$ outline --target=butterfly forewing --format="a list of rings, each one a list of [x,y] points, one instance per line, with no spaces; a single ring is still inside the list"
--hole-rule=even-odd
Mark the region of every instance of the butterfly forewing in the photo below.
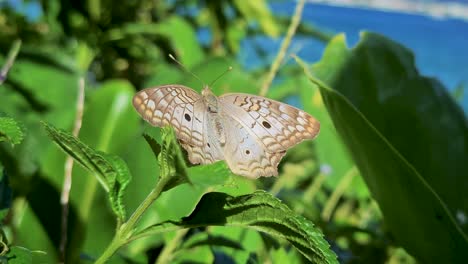
[[[133,98],[133,104],[135,108],[142,117],[152,125],[160,127],[168,125],[173,127],[178,138],[188,143],[202,146],[203,125],[202,121],[203,117],[202,109],[196,110],[194,106],[196,102],[200,101],[201,96],[191,89],[187,87],[179,85],[166,85],[153,88],[150,88],[139,91]]]
[[[237,120],[244,126],[248,128],[248,131],[261,141],[266,150],[272,152],[284,151],[302,141],[302,140],[315,138],[319,131],[320,125],[316,119],[305,112],[289,105],[266,98],[262,97],[245,94],[225,94],[219,98],[226,113],[232,113],[233,117]]]
[[[209,141],[207,129],[208,125],[206,107],[200,95],[193,90],[185,86],[179,85],[165,85],[159,87],[144,89],[136,94],[133,99],[133,105],[140,115],[153,126],[161,127],[167,125],[169,125],[173,127],[181,144],[187,151],[189,155],[189,160],[194,164],[207,164],[223,158],[219,152],[210,153],[209,146],[216,144]]]

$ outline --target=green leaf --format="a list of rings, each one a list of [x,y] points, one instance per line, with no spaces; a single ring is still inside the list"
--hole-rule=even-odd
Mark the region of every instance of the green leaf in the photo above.
[[[318,88],[310,88],[310,81],[305,76],[298,81],[297,87],[301,87],[300,92],[300,97],[305,111],[311,114],[320,121],[320,134],[314,142],[316,147],[316,151],[322,172],[327,176],[325,186],[332,190],[336,189],[342,180],[344,176],[348,174],[355,166],[354,162],[350,156],[343,142],[339,136],[334,126],[331,118],[325,107]],[[354,177],[344,194],[349,197],[356,197],[367,198],[369,194],[367,189],[361,177]]]
[[[68,133],[44,122],[43,124],[50,137],[60,148],[82,166],[93,174],[94,174],[108,194],[112,209],[120,221],[121,223],[125,218],[125,209],[122,203],[122,196],[130,180],[130,174],[126,164],[118,156],[96,151],[80,141]]]
[[[313,66],[314,74],[327,82],[329,86],[310,75],[311,81],[318,86],[336,129],[350,151],[373,196],[377,201],[384,216],[384,220],[392,235],[408,252],[423,262],[448,263],[463,263],[468,257],[467,225],[457,221],[457,215],[468,215],[468,198],[465,193],[468,187],[466,158],[468,154],[468,124],[462,110],[453,100],[442,85],[433,79],[420,76],[414,65],[414,59],[411,52],[398,44],[378,35],[370,33],[363,33],[359,44],[351,50],[347,49],[343,35],[334,38],[329,44],[321,61]]]
[[[279,27],[276,22],[269,9],[266,1],[262,0],[252,1],[245,2],[247,1],[234,0],[234,4],[239,10],[242,14],[248,20],[253,20],[258,22],[262,30],[268,35],[272,37],[277,37],[279,34]]]
[[[190,182],[187,176],[186,166],[184,158],[173,129],[169,127],[165,127],[161,129],[162,139],[162,143],[160,152],[157,156],[160,168],[160,178],[170,178],[170,180],[164,187],[163,191],[166,191],[175,187],[181,184]]]
[[[226,226],[239,226],[252,228],[287,240],[295,246],[306,258],[315,263],[338,263],[334,252],[330,250],[328,242],[323,237],[322,233],[309,221],[303,217],[295,213],[279,200],[270,194],[263,191],[256,191],[255,193],[236,197],[230,196],[224,193],[213,192],[204,195],[193,212],[188,216],[177,222],[173,221],[169,221],[148,227],[137,234],[136,237],[157,234],[161,232],[183,228],[189,228],[213,225]]]
[[[110,164],[114,170],[112,174],[106,177],[110,187],[109,193],[109,197],[112,208],[115,213],[121,220],[125,220],[126,216],[126,212],[125,207],[123,203],[123,198],[126,189],[131,179],[131,174],[124,160],[123,160],[118,156],[109,154],[101,153]]]
[[[224,161],[220,161],[212,164],[202,165],[196,165],[189,168],[188,169],[189,176],[192,183],[198,186],[204,187],[209,188],[207,187],[212,187],[218,185],[224,184],[230,177],[234,175]]]
[[[30,250],[26,248],[16,246],[12,247],[11,247],[8,253],[5,257],[0,257],[0,261],[1,259],[3,264],[3,259],[6,259],[6,263],[21,264],[26,264],[33,263],[33,260],[32,255]]]
[[[224,237],[225,236],[210,235],[206,233],[198,233],[193,236],[182,245],[182,249],[189,249],[201,246],[219,246],[226,247],[239,250],[241,250],[244,248],[237,241]]]
[[[26,248],[17,246],[14,246],[10,248],[8,253],[4,256],[0,256],[0,263],[18,264],[41,263],[47,263],[45,262],[44,261],[44,257],[47,253],[40,251],[32,251]]]
[[[15,119],[8,117],[0,117],[0,142],[4,141],[8,141],[12,144],[20,144],[23,139],[23,132],[19,125],[16,121]]]
[[[161,22],[156,26],[167,39],[169,39],[175,50],[177,58],[181,61],[181,63],[187,67],[191,67],[201,62],[204,57],[204,53],[200,45],[194,30],[188,22],[178,16],[170,16],[170,18]]]

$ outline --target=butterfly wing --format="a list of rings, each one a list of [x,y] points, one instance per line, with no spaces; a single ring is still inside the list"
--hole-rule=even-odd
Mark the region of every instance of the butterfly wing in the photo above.
[[[274,153],[282,152],[306,139],[311,139],[315,138],[319,131],[320,125],[316,119],[307,113],[301,110],[286,104],[263,97],[244,94],[227,94],[219,97],[224,113],[235,113],[232,117],[238,121],[256,140],[258,140],[267,152]]]
[[[287,151],[271,152],[265,151],[265,149],[261,142],[255,138],[255,136],[250,133],[247,128],[231,116],[237,114],[233,112],[228,114],[224,113],[223,118],[224,130],[226,134],[226,142],[223,149],[224,153],[224,157],[228,165],[233,173],[254,179],[263,176],[274,176],[278,175],[277,166],[280,161],[286,152]]]
[[[164,85],[139,91],[133,98],[133,104],[138,113],[148,122],[152,125],[160,127],[168,125],[172,126],[181,144],[188,152],[191,163],[197,164],[199,163],[204,164],[211,163],[222,158],[219,153],[211,150],[208,146],[212,140],[207,137],[207,111],[201,96],[189,87],[178,85]]]

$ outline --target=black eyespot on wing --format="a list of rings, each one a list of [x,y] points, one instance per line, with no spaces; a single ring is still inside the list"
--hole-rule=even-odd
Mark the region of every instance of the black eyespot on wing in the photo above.
[[[210,148],[210,144],[208,143],[207,142],[207,147]]]
[[[263,121],[262,124],[264,127],[268,129],[271,128],[271,124],[266,121]]]
[[[250,150],[246,150],[245,152],[248,156],[250,154]]]
[[[186,121],[191,121],[191,116],[190,115],[186,113],[185,115],[184,113],[184,117]]]

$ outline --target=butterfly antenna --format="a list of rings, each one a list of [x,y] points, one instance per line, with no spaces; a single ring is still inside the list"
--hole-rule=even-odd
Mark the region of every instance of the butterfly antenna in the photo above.
[[[184,70],[190,74],[202,83],[203,86],[205,86],[205,83],[197,76],[192,72],[189,70],[180,62],[171,54],[167,55],[175,62]]]
[[[220,79],[220,78],[233,69],[232,65],[231,67],[230,65],[227,70],[226,70],[221,74],[214,80],[211,82],[209,86],[212,87],[213,84],[214,86],[214,83]]]

